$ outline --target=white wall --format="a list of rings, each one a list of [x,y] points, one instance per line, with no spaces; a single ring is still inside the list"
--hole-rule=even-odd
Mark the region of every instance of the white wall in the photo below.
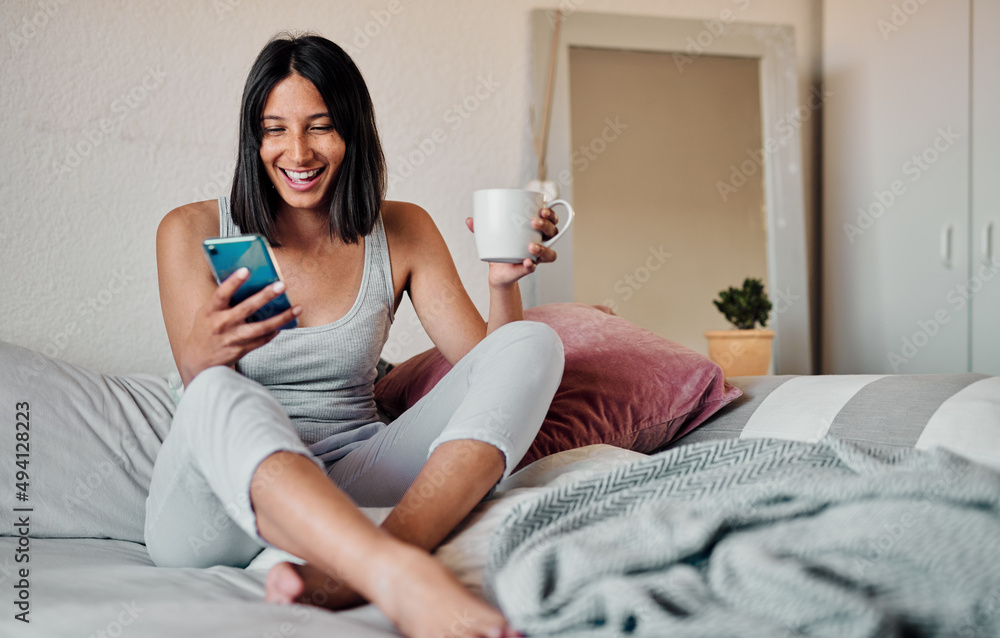
[[[523,185],[532,175],[529,11],[560,6],[535,0],[403,0],[325,1],[178,0],[160,3],[105,0],[0,0],[0,134],[5,150],[0,156],[0,300],[0,338],[103,371],[169,373],[173,367],[159,309],[153,239],[159,218],[174,206],[228,192],[234,155],[240,91],[250,64],[266,40],[280,29],[314,30],[350,48],[372,91],[391,174],[401,175],[411,153],[423,162],[407,178],[393,181],[389,197],[417,202],[434,215],[479,310],[487,312],[486,266],[476,260],[473,240],[463,225],[474,188]],[[799,41],[802,100],[818,73],[820,0],[562,0],[568,10],[714,19],[728,8],[742,21],[793,24]],[[398,315],[385,355],[396,362],[429,346],[408,305]],[[813,238],[815,130],[803,134],[809,230]],[[420,145],[438,130],[446,139],[425,153]],[[453,108],[464,100],[476,107],[463,119]]]

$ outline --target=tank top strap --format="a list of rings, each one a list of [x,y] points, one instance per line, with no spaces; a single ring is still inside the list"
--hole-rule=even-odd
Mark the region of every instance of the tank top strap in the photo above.
[[[370,241],[367,259],[371,260],[369,265],[373,268],[373,276],[375,268],[380,273],[382,281],[381,292],[384,296],[386,305],[388,309],[390,324],[394,319],[394,306],[395,298],[390,260],[389,256],[388,245],[381,213],[377,216],[375,227],[372,232],[365,240]]]

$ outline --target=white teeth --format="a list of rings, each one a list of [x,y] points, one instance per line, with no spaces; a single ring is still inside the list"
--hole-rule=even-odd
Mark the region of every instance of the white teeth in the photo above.
[[[309,171],[303,172],[297,172],[286,170],[284,171],[289,177],[293,179],[302,181],[310,179],[319,173],[320,169],[314,169]]]

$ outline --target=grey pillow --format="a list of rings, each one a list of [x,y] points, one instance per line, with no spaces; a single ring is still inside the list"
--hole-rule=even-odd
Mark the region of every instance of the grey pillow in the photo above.
[[[107,538],[143,542],[145,504],[154,461],[170,425],[175,406],[171,385],[165,377],[141,374],[125,376],[104,375],[45,356],[41,353],[0,341],[0,421],[3,425],[0,461],[0,481],[7,504],[0,509],[0,535],[15,535],[13,515],[29,515],[31,537],[74,537]],[[28,511],[14,512],[14,508],[32,508]]]
[[[673,443],[670,447],[715,439],[763,437],[814,442],[827,435],[854,442],[922,449],[941,447],[1000,471],[1000,377],[974,373],[915,375],[836,375],[733,377],[727,381],[743,390],[743,395],[718,412],[692,433]]]

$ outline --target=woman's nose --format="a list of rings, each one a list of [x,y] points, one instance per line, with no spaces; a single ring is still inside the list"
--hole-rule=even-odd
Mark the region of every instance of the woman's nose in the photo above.
[[[292,137],[290,146],[286,151],[286,153],[292,161],[301,164],[310,158],[312,152],[308,139],[305,135],[297,135]]]

